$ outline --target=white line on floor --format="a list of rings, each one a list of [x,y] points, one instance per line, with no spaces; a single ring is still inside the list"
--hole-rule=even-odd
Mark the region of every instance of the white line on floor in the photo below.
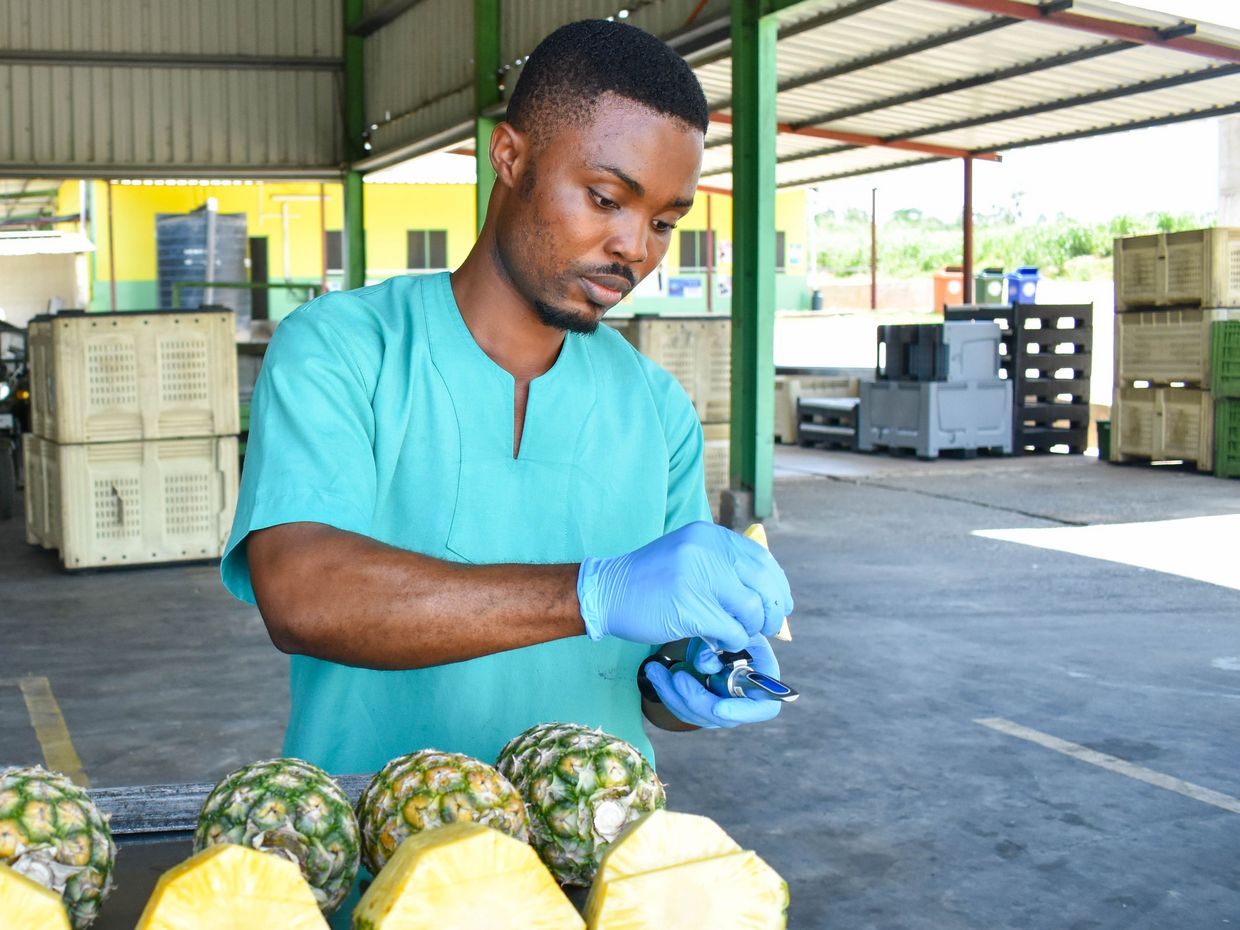
[[[1134,764],[1114,756],[1028,728],[1002,718],[980,718],[973,722],[1002,733],[1029,741],[1079,760],[1182,795],[1240,815],[1240,799],[1161,773]]]

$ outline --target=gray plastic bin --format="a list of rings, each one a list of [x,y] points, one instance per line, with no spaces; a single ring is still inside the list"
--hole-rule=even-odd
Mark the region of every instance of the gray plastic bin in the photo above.
[[[933,459],[943,450],[995,449],[1010,455],[1012,451],[1012,383],[1005,380],[989,379],[964,382],[863,382],[860,387],[860,403],[858,417],[858,450],[871,452],[877,448],[912,449],[920,458]]]
[[[998,323],[977,321],[953,322],[944,323],[880,325],[877,330],[878,346],[876,376],[877,380],[930,382],[935,381],[959,382],[995,379],[999,373],[1001,331]]]

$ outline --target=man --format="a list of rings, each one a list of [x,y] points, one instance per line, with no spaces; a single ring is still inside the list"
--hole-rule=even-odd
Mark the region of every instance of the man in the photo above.
[[[482,231],[466,262],[453,274],[395,278],[378,285],[320,297],[291,314],[277,329],[255,391],[251,435],[237,515],[221,569],[229,590],[259,606],[275,646],[292,655],[292,708],[284,751],[339,773],[373,771],[397,755],[430,746],[493,761],[506,741],[534,723],[569,720],[603,728],[653,755],[642,725],[635,672],[651,646],[689,636],[728,649],[750,648],[763,672],[779,674],[767,640],[793,606],[784,572],[760,546],[710,522],[703,477],[701,430],[687,396],[675,381],[599,321],[664,256],[674,225],[692,206],[709,113],[701,89],[687,65],[659,40],[624,24],[592,20],[559,28],[532,53],[489,148],[497,178]],[[697,727],[769,720],[779,703],[716,698],[688,674],[653,668],[651,681],[674,714]],[[698,643],[699,668],[714,672],[719,661]]]

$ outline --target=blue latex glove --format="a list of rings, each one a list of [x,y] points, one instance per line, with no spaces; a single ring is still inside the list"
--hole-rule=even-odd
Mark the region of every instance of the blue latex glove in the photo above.
[[[612,558],[587,558],[580,565],[577,589],[586,632],[594,641],[608,635],[653,646],[699,635],[722,650],[737,651],[747,646],[755,635],[775,635],[794,605],[786,576],[772,556],[759,544],[714,523],[698,522],[680,528],[628,554]]]
[[[783,702],[771,700],[758,700],[747,698],[723,698],[709,691],[688,671],[680,670],[674,673],[662,665],[652,662],[645,666],[647,677],[662,701],[674,715],[685,722],[704,728],[727,728],[770,720],[779,713]],[[686,651],[686,659],[701,673],[707,675],[720,671],[723,666],[715,651],[701,639],[692,639]],[[765,636],[756,635],[745,647],[753,658],[752,665],[758,670],[775,678],[779,678],[779,665]]]

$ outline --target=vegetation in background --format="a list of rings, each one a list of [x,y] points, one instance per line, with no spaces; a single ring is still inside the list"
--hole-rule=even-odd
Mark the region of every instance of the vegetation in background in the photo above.
[[[1200,228],[1212,225],[1213,217],[1190,214],[1153,213],[1140,216],[1120,215],[1104,223],[1085,223],[1064,215],[1030,221],[1020,216],[1019,198],[1013,198],[1013,206],[974,216],[975,270],[998,266],[1009,271],[1026,264],[1038,267],[1044,277],[1074,280],[1110,278],[1113,241],[1117,237]],[[880,277],[902,279],[920,277],[961,262],[962,224],[924,216],[917,209],[900,210],[878,226],[878,270]],[[831,209],[817,216],[816,244],[818,270],[840,276],[869,275],[870,247],[870,222],[867,212],[851,208],[839,216]]]

